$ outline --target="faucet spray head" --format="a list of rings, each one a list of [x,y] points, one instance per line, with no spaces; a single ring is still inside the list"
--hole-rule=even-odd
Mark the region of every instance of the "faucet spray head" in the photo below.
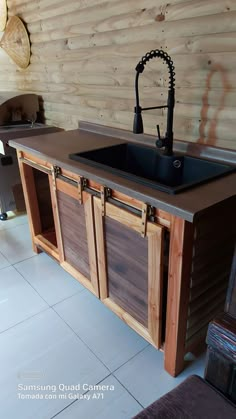
[[[134,110],[134,116],[133,129],[133,133],[138,134],[144,133],[143,132],[143,128],[142,111],[141,107],[135,107]]]

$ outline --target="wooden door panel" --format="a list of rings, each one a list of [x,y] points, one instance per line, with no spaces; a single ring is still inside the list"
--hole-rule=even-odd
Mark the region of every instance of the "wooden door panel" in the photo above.
[[[105,203],[105,213],[103,217],[102,204],[100,198],[94,198],[94,208],[96,232],[98,265],[100,293],[102,301],[130,326],[156,347],[160,347],[162,343],[161,339],[162,323],[162,305],[163,257],[164,227],[147,221],[146,237],[142,237],[143,229],[143,220],[138,216],[124,209],[119,208],[111,203]]]
[[[79,185],[80,179],[78,175],[76,179],[69,178],[61,179],[56,178],[56,188],[57,202],[63,250],[63,258],[61,265],[72,275],[77,279],[95,295],[99,296],[97,265],[94,224],[93,205],[93,196],[83,191],[81,195],[82,203],[79,199]]]
[[[106,216],[105,221],[105,237],[107,262],[108,288],[109,296],[114,302],[118,304],[144,326],[148,327],[148,271],[147,267],[148,261],[148,238],[143,239],[138,233],[110,218]]]
[[[86,278],[90,279],[90,273],[89,258],[87,237],[84,207],[79,201],[68,195],[60,191],[57,192],[59,215],[60,215],[61,229],[63,240],[64,253],[65,261],[69,263],[73,267],[81,272]]]

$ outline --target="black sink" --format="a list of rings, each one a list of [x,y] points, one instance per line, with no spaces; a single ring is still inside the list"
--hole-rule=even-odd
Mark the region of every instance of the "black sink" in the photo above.
[[[125,143],[117,145],[85,152],[70,154],[69,157],[73,160],[95,167],[100,168],[125,178],[158,190],[173,194],[209,181],[218,177],[231,173],[236,170],[236,167],[203,159],[188,156],[178,155],[171,157],[164,156],[161,152],[156,149],[151,147],[138,145],[131,143]]]

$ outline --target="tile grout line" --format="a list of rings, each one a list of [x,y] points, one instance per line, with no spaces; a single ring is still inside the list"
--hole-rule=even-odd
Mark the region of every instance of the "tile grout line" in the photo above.
[[[141,407],[143,409],[144,407],[136,398],[125,386],[115,375],[112,374],[114,373],[111,374],[120,384],[129,394]]]
[[[23,275],[21,272],[19,272],[15,265],[29,259],[30,259],[38,255],[36,255],[18,262],[14,265],[11,265],[19,274],[32,288],[39,296],[48,306],[46,309],[39,312],[32,316],[28,317],[28,318],[1,332],[0,334],[5,332],[10,329],[39,314],[51,308],[54,312],[71,330],[83,343],[103,365],[103,366],[111,373],[100,381],[102,381],[112,375],[120,384],[130,395],[142,408],[144,408],[142,405],[130,392],[120,381],[114,374],[117,371],[124,366],[147,348],[150,345],[148,344],[134,355],[114,370],[112,372],[110,369],[97,355],[90,347],[74,330],[58,313],[54,308],[54,306],[70,298],[79,293],[86,291],[86,289],[81,290],[70,296],[58,302],[51,306],[47,302],[38,292],[32,285]],[[52,419],[55,417],[68,407],[72,405],[75,402],[79,400],[77,399],[70,404],[51,418]]]
[[[140,350],[130,358],[127,360],[113,371],[104,363],[90,347],[75,331],[66,321],[63,317],[60,316],[58,312],[54,309],[54,307],[55,306],[51,307],[54,311],[59,317],[73,332],[86,346],[96,357],[110,372],[112,374],[122,367],[123,366],[128,362],[134,358],[148,347],[150,346],[149,342],[145,347]]]
[[[51,308],[60,319],[67,325],[76,336],[90,351],[96,358],[97,360],[103,364],[103,365],[110,373],[111,374],[112,372],[104,363],[97,355],[88,345],[74,330],[59,314],[54,308],[55,307],[51,307]]]
[[[29,228],[29,223],[28,221],[25,223],[19,224],[19,225],[4,229],[0,229],[0,237],[2,232],[3,233],[4,233],[9,230],[13,230],[15,228],[20,227],[26,225],[28,225]],[[7,256],[6,257],[2,251],[0,251],[0,252],[5,258],[12,266],[15,264],[19,263],[32,258],[33,257],[37,256],[37,254],[34,255],[29,257],[16,262],[12,263]],[[3,269],[5,268],[1,268],[0,270]]]
[[[57,417],[64,411],[71,406],[77,402],[78,402],[78,399],[74,400],[70,403],[70,404],[66,406],[61,410],[51,417],[48,419],[53,419]]]
[[[48,306],[46,309],[39,312],[32,316],[28,317],[28,318],[1,332],[0,334],[5,332],[10,329],[26,321],[51,308],[54,312],[71,330],[92,353],[96,357],[98,361],[102,363],[105,368],[109,371],[109,374],[103,378],[103,379],[96,383],[96,386],[102,382],[106,379],[111,376],[115,378],[119,383],[127,392],[140,406],[143,410],[144,407],[125,386],[114,374],[117,371],[124,366],[147,348],[150,345],[148,344],[134,355],[118,367],[112,372],[108,366],[103,362],[89,346],[58,313],[54,308],[54,306],[72,297],[77,294],[85,291],[87,289],[83,289],[70,296],[63,299],[52,305],[49,305],[47,302],[32,285],[15,266],[16,265],[37,256],[36,254],[10,265],[18,272],[21,276],[31,287],[38,295]],[[70,406],[79,401],[78,398],[71,403],[51,417],[50,419],[54,419]],[[14,226],[7,229],[0,230],[1,235],[1,231],[5,231],[19,226]],[[11,263],[5,255],[0,252],[5,258],[9,263]],[[26,225],[28,223],[23,223],[19,225]],[[82,393],[85,394],[89,392],[89,391]],[[0,268],[1,270],[6,268]]]
[[[11,267],[12,266],[13,266],[19,263],[23,262],[27,260],[32,259],[32,258],[37,256],[37,254],[33,255],[19,261],[15,262],[12,263],[7,257],[8,256],[6,256],[1,252],[0,252],[5,258],[9,263]],[[0,270],[5,269],[5,268],[1,268]],[[8,267],[10,266],[5,267],[7,268]]]
[[[147,349],[147,347],[151,346],[148,342],[147,345],[145,347],[141,349],[134,355],[128,360],[126,361],[118,367],[113,371],[112,370],[112,374],[114,374],[122,367],[126,365],[126,363],[127,363],[134,359],[134,358],[145,350]]]
[[[54,419],[56,417],[65,410],[73,404],[80,401],[78,400],[80,399],[77,399],[75,400],[64,408],[58,412],[53,416],[49,419]],[[112,373],[109,374],[95,384],[93,385],[98,385],[108,378],[112,376]],[[90,390],[88,390],[81,394],[83,394],[84,395],[90,392]]]
[[[4,267],[0,268],[0,271],[4,269],[11,267],[9,266],[15,267],[16,264],[20,263],[33,258],[34,257],[38,256],[36,255],[34,255],[27,258],[19,261],[17,262],[11,263],[11,262],[0,250],[0,254],[6,259],[6,261],[10,264]]]
[[[38,292],[31,284],[22,274],[13,264],[12,266],[15,270],[27,283],[38,295],[48,306],[49,309],[51,307],[47,302]]]
[[[49,306],[44,309],[34,314],[15,324],[2,331],[0,331],[0,335],[21,324],[42,313],[45,312],[45,311],[50,309],[50,307]]]
[[[46,309],[39,312],[34,315],[29,317],[26,319],[7,329],[0,333],[3,333],[13,327],[18,325],[31,318],[34,317],[44,311],[49,310],[47,309],[52,309],[54,312],[71,330],[83,343],[93,354],[97,359],[98,361],[102,363],[105,368],[111,373],[106,377],[104,379],[110,376],[111,375],[116,378],[119,382],[140,405],[142,407],[143,407],[135,398],[129,391],[118,379],[114,374],[117,371],[127,363],[133,359],[143,351],[149,346],[148,342],[147,345],[126,361],[114,370],[112,371],[97,355],[90,347],[74,330],[59,314],[54,308],[54,306],[74,296],[75,295],[80,293],[86,291],[86,289],[84,289],[62,300],[51,306],[48,303],[28,281],[17,269],[16,267],[12,265],[12,266],[21,276],[43,300],[48,306]]]
[[[15,265],[22,262],[18,262],[14,265],[11,265],[21,276],[31,287],[38,295],[39,297],[43,299],[43,300],[48,306],[49,307],[53,309],[53,306],[57,305],[55,304],[60,304],[62,302],[76,295],[77,294],[85,291],[85,289],[83,289],[79,291],[77,291],[73,294],[59,301],[54,304],[50,305],[38,291],[28,280],[29,279],[25,278],[23,274],[19,271]],[[26,259],[23,261],[27,260],[29,259]],[[35,257],[34,255],[32,258]]]

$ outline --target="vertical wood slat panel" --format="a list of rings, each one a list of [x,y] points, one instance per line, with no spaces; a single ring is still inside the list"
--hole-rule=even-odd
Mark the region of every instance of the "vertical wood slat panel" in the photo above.
[[[104,235],[104,229],[102,213],[101,206],[101,202],[98,198],[94,198],[94,217],[96,229],[96,245],[97,253],[98,271],[99,281],[100,297],[102,301],[108,298],[108,289],[107,278],[106,263],[106,259],[105,255],[106,255]]]
[[[188,346],[199,339],[199,335],[202,335],[204,328],[207,332],[208,323],[220,312],[223,311],[230,274],[230,269],[232,262],[235,243],[236,231],[235,214],[236,202],[236,198],[233,197],[228,200],[228,204],[227,208],[221,203],[214,208],[199,217],[195,225],[194,243],[192,263],[192,267],[187,325],[186,344]],[[227,225],[224,221],[227,220]]]
[[[65,176],[65,180],[58,178],[55,179],[55,196],[60,228],[60,234],[62,242],[63,252],[62,250],[63,257],[60,264],[73,276],[92,292],[99,297],[98,275],[95,236],[93,196],[83,191],[82,194],[82,203],[79,202],[79,192],[78,188],[79,176],[62,169],[62,175]],[[75,183],[70,183],[70,180]]]
[[[122,209],[118,208],[111,204],[105,203],[105,217],[102,217],[101,202],[98,198],[94,198],[94,205],[96,232],[100,294],[102,301],[130,326],[156,347],[160,348],[161,344],[162,320],[162,288],[163,274],[162,270],[164,246],[164,228],[159,225],[147,222],[147,239],[141,238],[141,218],[137,217]],[[139,268],[136,273],[131,271],[130,267],[134,268],[137,264],[137,254],[132,258],[133,251],[137,252],[138,249],[138,258]],[[130,249],[130,245],[132,246],[132,240],[135,247]],[[123,292],[122,287],[127,291]],[[119,270],[122,266],[122,272]],[[123,263],[125,259],[127,263]]]
[[[85,217],[84,206],[75,199],[58,190],[57,193],[58,205],[63,241],[65,260],[67,262],[73,267],[83,274],[87,279],[91,280],[90,273],[89,257]]]
[[[149,332],[157,346],[160,347],[161,343],[162,335],[162,328],[164,328],[162,313],[163,313],[162,307],[163,297],[163,280],[164,236],[164,228],[159,228],[156,233],[148,237],[148,326]]]
[[[89,263],[91,283],[96,295],[99,296],[98,274],[97,263],[96,245],[95,232],[94,218],[93,203],[93,197],[87,193],[83,192],[83,202],[85,214],[86,230],[87,234],[88,248]]]
[[[169,275],[167,305],[166,333],[165,346],[165,368],[172,376],[176,376],[182,371],[184,366],[185,342],[187,323],[189,299],[193,245],[194,229],[193,225],[180,218],[173,216],[170,238]]]
[[[143,239],[139,234],[122,224],[108,217],[105,217],[105,227],[104,232],[105,236],[107,269],[108,287],[109,297],[144,326],[148,328],[148,243],[147,239]]]
[[[59,215],[59,211],[57,198],[56,185],[56,179],[54,170],[52,170],[52,174],[49,178],[50,192],[51,196],[52,208],[54,220],[55,229],[57,246],[58,247],[59,259],[60,263],[64,261],[64,251],[62,239],[61,227]]]

